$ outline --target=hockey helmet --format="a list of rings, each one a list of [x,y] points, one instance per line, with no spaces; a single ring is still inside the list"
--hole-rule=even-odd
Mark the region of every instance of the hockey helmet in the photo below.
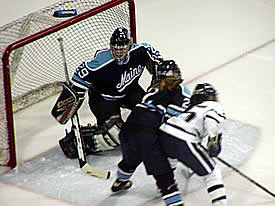
[[[217,92],[213,86],[211,84],[207,83],[199,83],[201,84],[197,84],[195,88],[191,97],[191,105],[199,104],[200,103],[206,101],[217,101]]]
[[[128,62],[129,58],[128,54],[130,47],[132,43],[130,37],[130,32],[125,28],[119,27],[121,28],[117,28],[113,33],[110,40],[110,46],[113,57],[116,59],[119,64],[123,64]]]
[[[174,60],[166,60],[161,63],[161,64],[157,66],[156,71],[156,80],[159,80],[164,79],[168,77],[172,77],[176,79],[181,79],[182,77],[181,72],[178,66],[175,62]]]

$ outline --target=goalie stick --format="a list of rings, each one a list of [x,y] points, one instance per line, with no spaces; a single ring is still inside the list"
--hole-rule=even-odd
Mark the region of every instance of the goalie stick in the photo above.
[[[101,178],[108,179],[110,176],[110,171],[94,168],[90,166],[87,162],[87,159],[83,142],[83,140],[80,128],[80,124],[77,112],[77,110],[74,115],[73,115],[71,119],[72,125],[72,129],[74,129],[75,133],[78,155],[79,164],[82,171],[90,175],[95,176]],[[63,39],[61,38],[56,39],[58,40],[62,56],[66,81],[66,82],[68,86],[72,85],[70,83],[65,55],[63,43]]]

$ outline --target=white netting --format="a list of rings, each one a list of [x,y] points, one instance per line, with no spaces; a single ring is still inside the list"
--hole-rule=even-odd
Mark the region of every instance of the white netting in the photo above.
[[[3,148],[8,148],[8,144],[7,127],[7,122],[5,110],[5,105],[4,88],[4,84],[0,82],[0,129],[1,127],[0,134],[0,147]],[[3,81],[3,70],[1,70],[0,73],[0,78],[1,82]],[[2,68],[2,60],[0,63],[0,67]],[[1,51],[4,49],[0,48]]]
[[[79,64],[92,58],[97,50],[109,47],[109,39],[113,31],[118,27],[123,26],[129,29],[130,20],[129,5],[127,1],[118,1],[120,4],[89,17],[67,27],[36,40],[16,49],[12,50],[9,57],[9,67],[11,83],[12,101],[14,112],[19,111],[29,106],[61,91],[61,82],[65,81],[62,58],[57,38],[63,37],[65,50],[69,73],[71,75]],[[61,18],[52,17],[55,10],[76,9],[78,14],[80,14],[111,1],[105,0],[62,0],[57,3],[23,17],[4,26],[0,27],[0,52],[2,55],[7,46],[17,41],[58,24],[73,17]],[[3,66],[1,61],[0,84],[0,116],[1,120],[0,141],[0,148],[8,148],[7,131],[7,123],[5,107],[4,82],[3,73]]]

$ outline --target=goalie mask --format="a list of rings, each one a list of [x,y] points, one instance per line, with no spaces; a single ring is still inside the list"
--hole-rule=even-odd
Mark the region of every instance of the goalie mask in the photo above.
[[[160,65],[157,66],[156,71],[156,80],[161,80],[166,78],[170,78],[181,79],[181,72],[178,66],[175,62],[174,60],[165,60],[167,61],[163,61]]]
[[[217,93],[213,86],[211,84],[207,83],[200,83],[202,84],[197,84],[191,97],[191,105],[199,104],[200,103],[206,101],[218,101],[217,97]]]
[[[110,46],[112,55],[116,60],[119,65],[121,65],[127,63],[129,59],[129,57],[128,53],[132,43],[130,38],[130,34],[126,28],[117,28],[113,33],[110,40]]]

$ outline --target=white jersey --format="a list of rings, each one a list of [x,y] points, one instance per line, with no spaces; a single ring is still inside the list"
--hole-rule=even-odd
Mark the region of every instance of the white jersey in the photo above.
[[[186,110],[185,112],[178,116],[175,116],[169,119],[164,123],[160,126],[160,130],[173,136],[186,141],[195,143],[202,142],[203,138],[208,136],[212,137],[217,135],[219,128],[220,124],[226,119],[222,106],[218,102],[212,101],[205,101]]]

